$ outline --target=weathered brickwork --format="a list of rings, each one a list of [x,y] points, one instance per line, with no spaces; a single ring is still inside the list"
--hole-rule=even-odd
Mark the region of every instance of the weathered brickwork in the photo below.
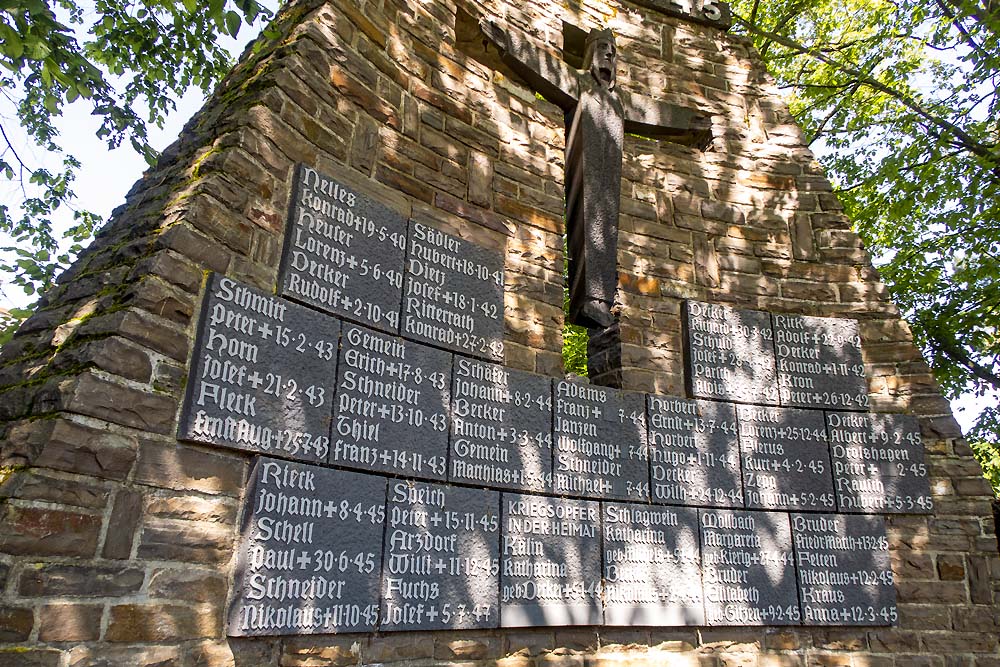
[[[615,0],[522,3],[497,0],[308,0],[292,3],[276,21],[279,37],[248,52],[226,82],[134,189],[96,240],[0,354],[0,665],[20,666],[155,665],[166,666],[411,664],[518,667],[732,666],[999,667],[997,590],[1000,572],[989,490],[944,400],[831,189],[751,47],[744,40]],[[180,443],[173,438],[194,328],[192,319],[204,273],[211,269],[273,291],[294,163],[310,164],[417,220],[506,253],[506,364],[553,376],[561,375],[563,113],[490,63],[468,31],[468,17],[483,13],[502,18],[557,54],[563,45],[563,20],[586,28],[610,23],[618,36],[621,85],[653,97],[710,110],[714,140],[706,151],[658,140],[628,136],[624,152],[620,254],[621,345],[610,371],[628,389],[683,394],[680,305],[686,297],[768,310],[859,318],[874,410],[919,415],[929,455],[936,514],[889,519],[902,622],[890,629],[557,629],[228,640],[222,621],[230,581],[237,512],[250,461],[247,455]]]

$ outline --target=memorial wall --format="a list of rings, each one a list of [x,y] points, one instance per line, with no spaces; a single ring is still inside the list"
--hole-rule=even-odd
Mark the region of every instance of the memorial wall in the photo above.
[[[499,255],[415,222],[407,229],[395,215],[335,180],[301,164],[297,173],[279,285],[313,285],[290,294],[314,310],[213,273],[205,287],[178,438],[263,454],[256,460],[242,506],[241,541],[227,626],[233,636],[577,625],[892,625],[899,619],[883,518],[847,515],[929,513],[933,508],[919,429],[913,417],[870,413],[856,320],[780,315],[694,301],[684,303],[691,400],[614,389],[516,371],[485,361],[504,350],[495,315],[502,311],[503,274]],[[401,286],[375,309],[355,308],[377,287],[354,272]],[[350,251],[355,237],[381,240],[384,251],[358,261]],[[411,313],[426,313],[431,335],[415,325]]]
[[[595,0],[565,2],[298,0],[289,4],[125,201],[0,354],[0,664],[14,667],[257,666],[577,667],[597,664],[790,667],[1000,667],[996,592],[1000,569],[988,487],[949,408],[820,168],[749,42],[728,29],[735,19],[727,3]],[[588,91],[584,56],[590,35],[616,40],[616,65],[598,73],[622,101],[619,184],[617,218],[615,295],[586,316],[613,315],[614,325],[592,336],[590,381],[563,373],[567,187],[586,176],[588,192],[613,172],[567,156],[567,108]]]

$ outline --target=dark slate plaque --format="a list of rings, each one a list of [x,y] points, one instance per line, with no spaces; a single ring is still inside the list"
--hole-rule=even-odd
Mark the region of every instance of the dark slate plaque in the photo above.
[[[702,545],[702,567],[706,620],[709,625],[796,625],[801,620],[788,515],[784,513],[699,509]]]
[[[452,425],[449,480],[508,489],[546,491],[552,487],[552,381],[548,378],[458,356],[455,360],[452,396]]]
[[[394,333],[398,330],[406,239],[406,222],[399,213],[301,163],[297,168],[278,283],[281,294],[344,318]]]
[[[499,620],[498,594],[499,566],[499,493],[486,490],[392,480],[389,484],[389,514],[385,535],[380,630],[422,630],[496,628]]]
[[[727,507],[744,507],[743,499],[738,432],[734,404],[708,401],[696,401],[664,396],[648,395],[649,428],[649,447],[652,485],[651,492],[653,502],[663,504]]]
[[[918,420],[910,415],[830,412],[826,414],[838,507],[840,511],[867,513],[931,513],[933,509]]]
[[[697,510],[690,508],[673,508],[635,504],[602,503],[603,523],[604,624],[619,626],[662,626],[705,625],[705,617],[703,608]]]
[[[791,514],[791,523],[804,625],[840,625],[863,626],[894,625],[898,619],[895,590],[886,534],[884,517],[877,516],[823,514]]]
[[[836,507],[827,438],[822,412],[789,408],[777,408],[741,405],[736,407],[739,425],[745,499],[747,508],[833,511]]]
[[[244,501],[234,589],[228,616],[228,634],[234,636],[287,635],[374,631],[378,617],[378,596],[387,482],[380,477],[258,457]]]
[[[329,463],[343,466],[430,479],[445,479],[448,441],[448,398],[452,355],[447,352],[354,325],[345,325],[338,369],[337,394],[332,430]]]
[[[504,289],[503,255],[413,221],[410,230],[403,301],[403,320],[401,333],[407,337],[473,356],[495,361],[504,360],[503,336],[504,322]]]
[[[776,379],[772,329],[770,315],[763,311],[738,310],[728,306],[687,300],[685,307],[684,330],[686,342],[687,381],[689,394],[695,398],[715,399],[727,401],[778,405],[779,401]]]
[[[556,494],[618,499],[649,500],[649,460],[646,440],[645,395],[637,392],[628,392],[571,381],[563,380],[555,382],[555,444],[553,468],[553,490]]]
[[[266,453],[309,461],[324,461],[329,451],[329,429],[340,322],[218,274],[211,274],[206,287],[191,364],[184,407],[178,429],[178,438],[260,453]]]
[[[600,509],[598,502],[504,493],[502,497],[501,601],[501,626],[508,627],[595,625],[602,622],[602,600]]]
[[[847,319],[773,314],[773,321],[778,384],[781,404],[788,406],[822,408],[844,410],[866,410],[869,404],[867,382],[862,357],[858,321]]]

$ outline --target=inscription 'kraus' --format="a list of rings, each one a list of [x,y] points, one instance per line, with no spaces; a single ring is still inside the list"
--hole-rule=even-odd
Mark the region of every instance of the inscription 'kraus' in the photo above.
[[[310,461],[323,461],[329,452],[328,419],[334,390],[328,376],[335,372],[340,322],[213,273],[206,287],[182,417],[178,429],[178,438],[256,452],[275,453]]]
[[[398,473],[429,479],[445,479],[448,438],[448,384],[451,373],[451,355],[446,352],[353,325],[345,325],[338,372],[336,407],[332,428],[330,462],[359,469]]]
[[[403,298],[403,334],[415,339],[474,356],[498,361],[503,359],[503,256],[418,223],[412,221]]]
[[[331,313],[384,331],[397,332],[399,325],[399,306],[403,280],[403,268],[406,245],[406,223],[398,213],[309,167],[298,165],[279,279],[281,294]]]
[[[551,489],[552,469],[552,392],[551,381],[547,378],[486,363],[458,357],[455,362],[453,385],[451,456],[449,479],[504,488],[543,491]]]

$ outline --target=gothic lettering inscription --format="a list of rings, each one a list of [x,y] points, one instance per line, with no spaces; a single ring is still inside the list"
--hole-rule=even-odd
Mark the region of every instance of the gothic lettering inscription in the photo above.
[[[458,356],[455,361],[452,395],[452,424],[449,480],[480,484],[497,488],[541,491],[551,490],[552,481],[552,381],[545,377]]]
[[[875,516],[824,514],[791,514],[791,521],[804,623],[808,625],[860,625],[865,626],[894,625],[898,619],[893,578],[884,518]]]
[[[617,626],[648,625],[654,626],[705,625],[705,617],[703,608],[697,510],[689,508],[658,507],[636,504],[602,503],[603,513],[604,624]]]
[[[702,565],[706,618],[708,625],[799,625],[801,615],[797,595],[794,562],[788,514],[780,513],[727,510],[699,510],[702,544]]]
[[[553,467],[553,489],[555,493],[590,497],[647,500],[649,496],[649,472],[644,395],[637,392],[627,392],[563,380],[555,383],[554,430],[556,440]]]
[[[386,480],[378,477],[258,457],[245,498],[234,593],[229,609],[228,633],[232,636],[311,634],[373,631],[378,619],[378,597],[385,506]]]
[[[391,480],[389,484],[388,518],[385,535],[382,594],[381,629],[392,630],[493,628],[498,626],[499,548],[499,493],[484,490]]]
[[[826,414],[838,506],[841,511],[871,513],[930,513],[933,508],[918,421],[914,416],[902,415],[832,412]]]
[[[829,448],[822,413],[818,411],[741,405],[737,408],[742,456],[744,491],[747,507],[758,509],[779,509],[833,511],[836,507],[830,464]]]
[[[501,626],[508,627],[595,625],[602,621],[602,605],[600,508],[597,502],[503,493],[502,501],[503,538],[501,552]]]
[[[406,245],[406,223],[402,216],[380,203],[304,165],[299,165],[296,174],[279,277],[280,294],[344,318],[394,333],[398,331],[403,268]]]
[[[329,459],[331,463],[367,470],[396,473],[427,479],[445,479],[448,441],[448,402],[452,357],[450,353],[354,325],[345,325],[338,369],[337,389]]]
[[[685,304],[684,330],[687,343],[686,348],[687,380],[691,397],[773,405],[779,405],[773,343],[774,335],[769,314],[761,311],[739,310],[726,306],[687,300]]]
[[[688,400],[664,396],[648,395],[649,446],[651,473],[651,494],[653,503],[724,507],[744,507],[740,461],[740,455],[735,406],[728,403]]]
[[[781,404],[785,406],[831,408],[842,410],[866,410],[869,405],[865,369],[862,357],[858,321],[846,319],[774,314],[773,319],[778,382]]]
[[[414,221],[410,227],[409,250],[406,262],[402,334],[414,339],[470,355],[495,361],[503,361],[503,290],[504,282],[502,254],[491,251]]]
[[[310,461],[324,461],[329,451],[329,429],[340,322],[223,276],[212,274],[209,278],[203,300],[182,417],[177,438],[260,453],[266,453]]]

